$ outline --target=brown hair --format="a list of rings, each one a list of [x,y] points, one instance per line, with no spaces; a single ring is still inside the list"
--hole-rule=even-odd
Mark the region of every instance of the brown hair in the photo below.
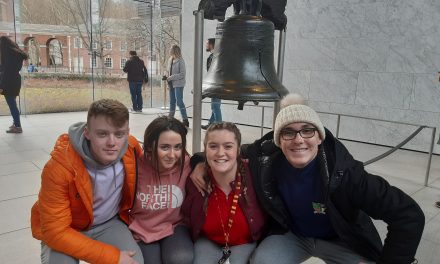
[[[151,162],[154,169],[158,177],[159,175],[159,163],[157,151],[158,147],[158,142],[160,135],[164,132],[168,131],[172,131],[180,135],[182,140],[182,155],[180,161],[180,167],[181,171],[180,175],[182,175],[184,166],[185,158],[187,154],[186,145],[186,140],[187,130],[183,123],[173,117],[162,116],[153,120],[147,127],[144,134],[144,156],[151,155]]]
[[[234,123],[230,122],[221,122],[217,123],[214,123],[210,125],[207,129],[203,143],[204,144],[205,152],[206,154],[207,143],[208,137],[211,132],[219,130],[226,130],[233,133],[235,137],[235,139],[237,143],[237,168],[240,172],[242,177],[242,182],[243,186],[246,186],[246,170],[243,163],[241,159],[240,151],[241,143],[241,133],[237,126]],[[211,182],[210,176],[209,178],[208,176],[207,169],[210,168],[205,157],[205,176],[204,176],[206,184],[206,187],[210,186]]]
[[[90,120],[92,117],[96,117],[101,115],[104,116],[111,121],[112,124],[117,127],[122,127],[125,123],[129,121],[129,113],[127,107],[120,102],[116,100],[112,99],[102,99],[97,101],[96,101],[91,104],[88,110],[87,121],[87,125],[90,126]]]
[[[129,55],[133,56],[137,56],[137,52],[133,50],[131,50],[130,52],[129,50]]]
[[[208,38],[208,40],[207,40],[209,45],[212,45],[213,48],[215,45],[215,38]]]
[[[23,51],[21,50],[17,44],[8,37],[6,36],[1,36],[0,39],[0,50],[1,56],[0,58],[3,58],[4,55],[9,53],[12,54],[17,55],[23,59],[25,60],[28,59],[28,55]],[[0,60],[0,64],[4,64],[1,62]]]
[[[207,129],[204,140],[204,146],[206,150],[207,140],[208,136],[210,132],[217,130],[226,130],[233,133],[237,142],[238,148],[239,149],[241,145],[241,133],[235,124],[231,122],[221,122],[217,123],[214,123],[210,125]]]

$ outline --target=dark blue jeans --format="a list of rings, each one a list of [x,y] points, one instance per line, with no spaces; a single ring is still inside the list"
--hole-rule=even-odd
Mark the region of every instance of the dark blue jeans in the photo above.
[[[143,82],[142,81],[138,82],[130,81],[129,84],[130,91],[132,103],[133,105],[133,110],[137,111],[142,110],[143,106],[142,91],[142,86]]]
[[[5,94],[5,98],[7,103],[10,110],[11,116],[12,114],[13,122],[14,126],[19,127],[21,127],[20,117],[20,113],[17,106],[16,99],[17,96],[6,96]]]
[[[182,117],[182,119],[188,119],[186,110],[185,105],[183,101],[183,91],[184,87],[175,87],[173,88],[169,88],[170,98],[170,116],[174,116],[176,105],[178,106]]]
[[[211,98],[211,108],[212,112],[211,116],[209,120],[209,124],[222,122],[222,115],[220,107],[221,105],[221,99],[215,98]]]

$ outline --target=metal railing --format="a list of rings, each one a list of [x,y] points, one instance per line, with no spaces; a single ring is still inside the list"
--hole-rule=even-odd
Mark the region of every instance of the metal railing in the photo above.
[[[410,124],[412,123],[393,121],[381,119],[365,117],[345,114],[325,112],[321,112],[317,111],[317,113],[329,115],[337,116],[337,123],[335,137],[339,139],[339,134],[341,123],[341,117],[346,117],[355,118],[374,121],[385,122],[394,124],[411,126],[418,127],[415,131],[401,142],[387,151],[363,163],[365,166],[369,165],[386,157],[393,153],[397,150],[402,148],[406,144],[410,141],[424,129],[432,129],[431,139],[428,154],[428,158],[424,182],[424,186],[428,186],[428,180],[429,180],[433,151],[435,143],[436,127],[426,125]],[[235,123],[243,126],[260,127],[260,134],[262,137],[264,133],[264,129],[272,129],[272,127],[264,127],[264,121],[266,108],[273,108],[272,106],[258,105],[248,103],[244,106],[251,107],[256,107],[261,108],[261,121],[260,126],[253,125],[247,124]],[[238,104],[222,102],[221,105],[231,105],[238,106]],[[437,143],[440,144],[440,137]],[[201,102],[207,104],[211,102]]]
[[[415,131],[401,142],[384,153],[380,155],[365,162],[364,163],[365,166],[375,162],[384,158],[395,152],[397,150],[401,148],[407,143],[411,140],[417,135],[424,129],[432,129],[431,141],[428,153],[429,153],[425,177],[424,185],[428,187],[428,183],[430,172],[432,158],[435,141],[436,131],[436,127],[431,126],[414,124],[405,122],[392,121],[388,120],[373,118],[364,117],[352,115],[334,113],[324,112],[317,112],[322,114],[337,115],[337,123],[336,136],[339,140],[339,132],[341,117],[348,117],[374,121],[385,122],[395,124],[411,126],[418,127],[416,131]]]

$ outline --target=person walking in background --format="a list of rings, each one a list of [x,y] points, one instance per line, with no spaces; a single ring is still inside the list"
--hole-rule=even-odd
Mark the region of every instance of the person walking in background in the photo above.
[[[228,122],[214,123],[207,129],[204,141],[204,154],[206,158],[206,164],[204,176],[206,189],[212,189],[210,193],[205,192],[203,197],[189,178],[187,182],[187,196],[182,207],[186,222],[191,227],[194,244],[194,264],[209,264],[224,263],[247,264],[249,259],[264,231],[265,221],[265,216],[260,208],[253,186],[253,179],[247,161],[243,160],[240,154],[241,134],[235,124]],[[199,158],[195,157],[195,164]]]
[[[189,123],[185,105],[183,101],[183,91],[186,81],[186,72],[185,63],[181,53],[181,48],[177,45],[173,45],[170,50],[170,55],[169,62],[170,68],[169,75],[166,79],[168,83],[169,92],[170,100],[170,109],[169,116],[172,117],[175,115],[176,103],[179,108],[182,119],[183,124],[187,127],[189,127]]]
[[[127,61],[123,69],[124,72],[127,73],[127,81],[129,82],[129,86],[133,108],[132,108],[134,112],[142,112],[143,107],[142,90],[142,86],[143,82],[148,83],[148,73],[143,60],[138,57],[136,51],[129,51],[130,58]]]
[[[32,208],[31,215],[31,227],[33,237],[41,241],[41,263],[45,264],[54,263],[78,264],[80,259],[89,263],[128,264],[143,264],[143,258],[140,249],[128,228],[128,213],[133,204],[135,191],[137,168],[136,164],[137,156],[141,155],[142,150],[136,138],[129,135],[129,113],[127,108],[118,101],[110,99],[102,99],[92,103],[88,111],[86,123],[82,122],[73,124],[69,129],[68,134],[64,134],[59,137],[51,154],[51,158],[44,167],[41,177],[41,186],[37,201]]]
[[[21,77],[20,72],[24,60],[28,59],[28,55],[18,47],[18,45],[6,36],[0,36],[0,93],[4,96],[13,119],[13,123],[5,133],[22,133],[23,131],[22,126],[21,128],[20,113],[17,106],[16,97],[19,95],[21,87]]]
[[[185,184],[190,171],[190,158],[186,148],[186,141],[187,129],[180,121],[172,117],[162,116],[152,121],[145,130],[144,139],[144,154],[138,158],[139,170],[135,202],[131,211],[129,228],[138,242],[144,257],[144,264],[159,264],[163,263],[174,264],[193,264],[193,245],[188,228],[183,223],[183,216],[181,212],[181,206],[185,197]]]
[[[205,130],[207,129],[210,124],[215,123],[222,122],[221,105],[221,99],[215,98],[211,98],[211,108],[212,112],[211,116],[207,125],[202,125],[201,128]],[[206,51],[211,53],[207,59],[207,71],[209,71],[212,62],[213,56],[213,52],[215,45],[215,38],[209,38],[206,43]]]

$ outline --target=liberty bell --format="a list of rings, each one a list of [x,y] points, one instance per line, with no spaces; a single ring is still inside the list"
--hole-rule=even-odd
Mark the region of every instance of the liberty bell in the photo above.
[[[277,101],[287,94],[288,90],[282,85],[277,76],[274,64],[274,24],[268,20],[259,16],[244,14],[239,14],[229,18],[217,26],[216,41],[212,63],[210,68],[202,84],[202,98],[207,97],[238,101],[240,111],[246,101],[261,102]]]

